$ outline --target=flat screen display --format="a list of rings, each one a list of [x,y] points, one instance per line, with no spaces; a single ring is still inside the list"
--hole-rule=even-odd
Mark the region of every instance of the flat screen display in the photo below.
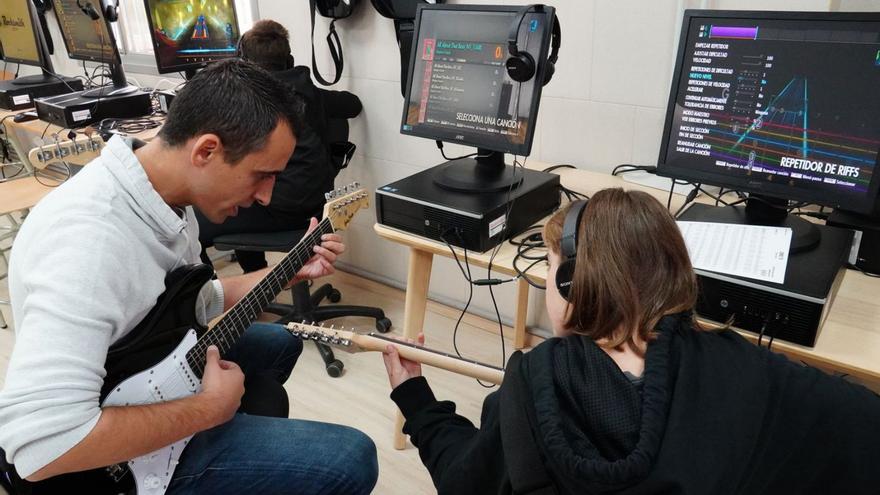
[[[508,74],[504,64],[509,56],[508,39],[518,8],[456,5],[423,6],[417,14],[413,49],[401,128],[401,133],[527,156],[531,149],[542,84],[544,67],[551,31],[552,9],[526,14],[519,27],[517,41],[518,50],[528,52],[539,64],[537,76],[525,82],[515,82]]]
[[[863,211],[870,209],[876,200],[878,185],[877,161],[880,144],[880,15],[870,14],[687,11],[685,16],[658,169],[661,175],[728,187],[736,190]]]
[[[4,60],[13,63],[20,63],[37,66],[41,65],[38,42],[29,7],[30,0],[1,0],[0,5],[0,44]]]
[[[212,61],[236,56],[236,49],[240,33],[233,0],[145,0],[145,4],[150,26],[157,66],[160,73],[166,73],[201,67]]]

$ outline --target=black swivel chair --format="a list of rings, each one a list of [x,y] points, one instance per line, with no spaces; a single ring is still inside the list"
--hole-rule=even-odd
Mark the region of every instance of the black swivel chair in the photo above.
[[[377,331],[384,333],[390,330],[392,324],[380,308],[345,305],[319,305],[325,298],[334,303],[341,301],[341,292],[326,283],[310,293],[308,282],[302,282],[291,287],[292,305],[273,303],[268,306],[267,311],[280,316],[278,323],[301,322],[318,322],[346,316],[359,316],[375,318]],[[218,251],[237,250],[286,253],[292,250],[305,233],[305,230],[292,230],[283,232],[230,234],[219,236],[214,239],[214,246]],[[328,133],[330,138],[332,159],[338,169],[345,168],[354,153],[355,145],[347,141],[348,131],[348,124],[346,119],[328,119]],[[329,375],[336,378],[342,374],[343,363],[335,358],[332,350],[324,344],[316,342]]]

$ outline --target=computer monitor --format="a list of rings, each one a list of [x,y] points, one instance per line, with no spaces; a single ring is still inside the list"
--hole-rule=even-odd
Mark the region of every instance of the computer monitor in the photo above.
[[[48,81],[55,78],[51,75],[52,69],[51,61],[44,48],[44,42],[41,31],[37,29],[35,10],[31,0],[1,0],[0,5],[0,44],[2,48],[3,60],[8,63],[24,64],[43,68],[43,74],[16,78],[12,84],[24,85]]]
[[[512,168],[504,164],[504,153],[526,156],[531,150],[555,12],[552,7],[528,12],[517,27],[517,48],[530,54],[537,63],[537,75],[524,82],[514,81],[508,74],[505,63],[509,56],[509,37],[520,7],[514,6],[445,5],[420,5],[414,23],[414,46],[410,59],[401,128],[401,133],[441,141],[477,147],[478,158],[449,161],[435,181],[439,186],[458,191],[501,191],[516,186],[520,179]]]
[[[860,212],[870,212],[876,205],[880,179],[875,172],[880,139],[880,13],[687,11],[684,17],[657,170],[659,175],[750,193],[744,216],[748,222],[767,225],[785,225],[794,228],[793,249],[806,249],[818,242],[818,233],[812,225],[786,214],[789,201],[813,203]]]
[[[128,84],[122,65],[114,34],[101,9],[95,8],[94,12],[98,15],[98,19],[94,19],[79,6],[77,0],[52,0],[56,17],[68,54],[71,59],[109,64],[111,76],[111,85],[83,92],[81,96],[89,98],[97,98],[135,93],[139,88]]]
[[[189,76],[210,62],[236,56],[238,40],[240,36],[240,32],[233,0],[200,0],[196,2],[183,2],[179,0],[144,0],[158,69],[159,73],[167,73],[184,71]]]

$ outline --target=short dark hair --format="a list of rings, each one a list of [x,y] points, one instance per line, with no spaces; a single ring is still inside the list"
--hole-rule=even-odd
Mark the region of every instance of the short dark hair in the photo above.
[[[288,30],[278,22],[268,19],[264,19],[256,22],[251,29],[244,33],[241,38],[239,48],[239,56],[246,60],[257,64],[269,71],[279,71],[287,69],[293,66]]]
[[[223,144],[225,160],[235,165],[245,156],[263,148],[268,138],[280,121],[287,122],[295,136],[299,134],[301,123],[302,100],[283,83],[255,64],[236,59],[229,59],[212,64],[194,76],[177,95],[170,107],[166,121],[159,135],[163,142],[173,147],[182,145],[194,137],[210,133],[217,135]]]

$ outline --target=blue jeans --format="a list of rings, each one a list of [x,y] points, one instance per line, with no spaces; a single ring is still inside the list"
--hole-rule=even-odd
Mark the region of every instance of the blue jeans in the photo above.
[[[238,413],[227,423],[195,435],[186,448],[175,471],[168,494],[366,494],[371,492],[378,475],[376,448],[372,440],[360,431],[346,426],[300,420],[243,414]],[[286,380],[302,349],[302,341],[290,335],[281,325],[258,323],[252,325],[224,358],[237,362],[247,376],[257,373],[270,374],[282,382]]]

